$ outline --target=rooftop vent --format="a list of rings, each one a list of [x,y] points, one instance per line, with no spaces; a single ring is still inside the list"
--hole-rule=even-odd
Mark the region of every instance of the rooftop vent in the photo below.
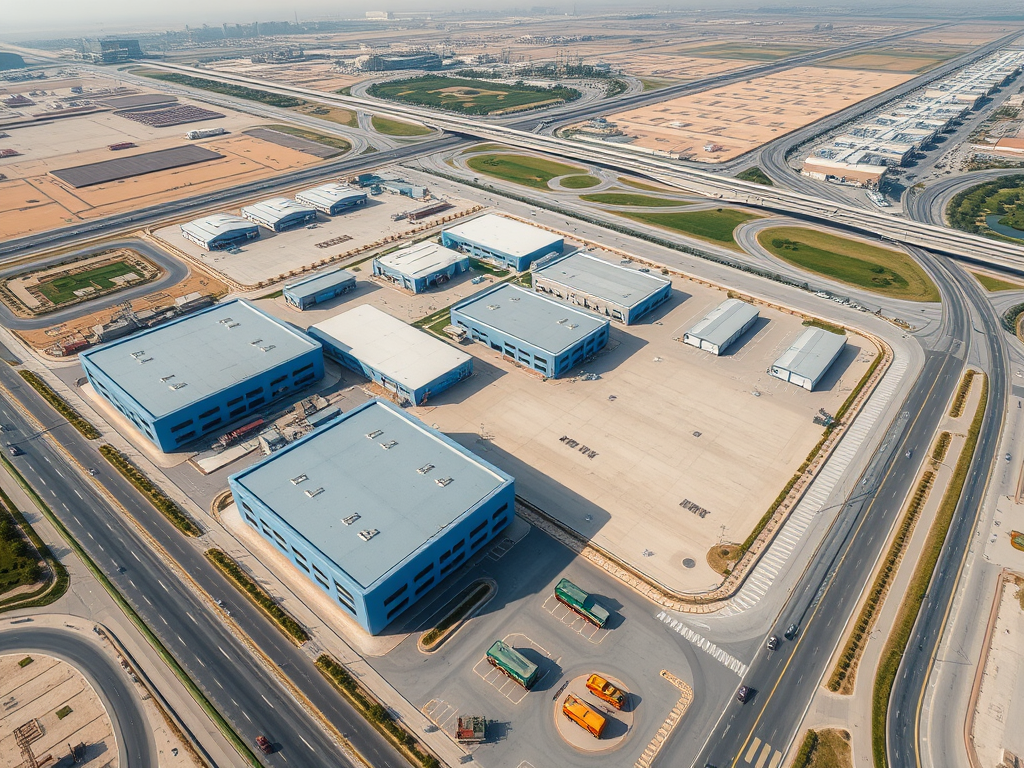
[[[438,478],[434,481],[440,486],[445,487],[453,482],[453,478],[449,477],[444,477],[442,478]]]
[[[510,301],[517,302],[521,300],[521,297],[516,297],[518,296],[514,297],[510,297]]]
[[[137,360],[145,354],[144,351],[140,350],[132,353],[130,353],[130,356]]]
[[[392,440],[385,443],[380,443],[381,447],[385,449],[385,450],[389,450],[398,444],[396,440]]]
[[[343,525],[349,526],[359,519],[360,519],[361,515],[357,513],[355,513],[342,519]]]
[[[170,379],[175,378],[175,373],[170,375],[159,378],[161,382],[165,383],[170,380]]]
[[[577,328],[578,326],[578,324],[571,323],[566,327],[571,330]]]
[[[424,475],[431,471],[431,470],[435,468],[435,465],[429,463],[416,470],[419,474]]]
[[[233,322],[232,318],[228,317],[227,317],[220,320],[219,323],[223,325],[228,325],[232,323]]]
[[[301,474],[297,476],[292,478],[290,481],[293,485],[297,485],[307,480],[309,477],[305,474]]]
[[[564,324],[568,322],[568,318],[558,319],[557,323],[561,325],[562,324]]]
[[[267,352],[274,349],[277,346],[272,344],[271,345],[263,346],[259,347],[260,351],[263,352]]]
[[[496,310],[500,308],[500,305],[494,304],[487,305],[488,310]]]
[[[313,498],[320,494],[324,491],[324,487],[320,487],[314,490],[308,490],[304,491],[305,495],[310,498]]]
[[[373,439],[383,434],[383,430],[374,430],[374,431],[367,433],[366,436],[369,439]]]
[[[139,359],[138,360],[140,364],[144,364],[152,361],[153,360],[152,356],[147,358],[143,358]]]
[[[368,529],[360,531],[358,535],[362,540],[367,542],[380,533],[378,529]]]
[[[241,325],[237,322],[232,322],[226,325],[226,327],[230,329],[231,328],[238,327],[236,326]]]
[[[187,386],[187,383],[181,382],[169,385],[169,389],[176,391]]]
[[[252,346],[256,346],[262,343],[263,339],[258,339],[251,342],[250,343]]]

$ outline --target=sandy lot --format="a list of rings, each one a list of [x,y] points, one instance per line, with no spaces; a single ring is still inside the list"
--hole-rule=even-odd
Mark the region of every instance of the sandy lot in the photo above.
[[[335,69],[332,61],[313,61],[261,64],[253,64],[249,58],[210,62],[205,67],[211,71],[232,74],[244,75],[270,81],[331,92],[350,86],[366,78],[368,74],[351,74]]]
[[[847,56],[828,60],[825,64],[830,67],[895,72],[920,73],[932,68],[947,60],[963,53],[967,49],[933,46],[922,47],[917,49],[894,48],[864,51]]]
[[[913,41],[942,44],[955,46],[976,47],[1020,29],[1017,24],[1008,23],[981,23],[975,24],[967,23],[932,31],[925,32],[908,39]]]
[[[807,67],[799,67],[787,71],[636,109],[610,115],[608,119],[629,136],[635,136],[634,146],[710,163],[722,162],[734,158],[767,142],[905,81],[909,77],[903,74]]]
[[[632,75],[643,77],[654,77],[670,81],[684,81],[733,71],[751,64],[752,62],[705,58],[659,53],[622,52],[603,56],[602,60]]]
[[[683,591],[702,591],[721,581],[705,562],[708,550],[720,541],[742,541],[819,439],[823,429],[811,422],[820,407],[833,414],[868,367],[876,349],[866,340],[855,336],[818,391],[809,393],[768,376],[766,370],[803,329],[800,318],[762,308],[762,319],[725,357],[715,357],[683,344],[676,337],[726,297],[725,292],[676,279],[674,299],[647,322],[626,328],[614,325],[608,348],[584,369],[600,375],[599,381],[565,379],[541,381],[503,361],[482,344],[464,344],[462,348],[475,356],[473,377],[412,412],[516,477],[517,493],[665,585]]]
[[[14,730],[27,724],[38,723],[38,729],[29,728],[37,737],[29,743],[34,756],[40,761],[50,754],[56,760],[69,756],[68,744],[77,745],[83,743],[87,746],[86,756],[97,765],[119,764],[116,744],[110,721],[98,696],[79,671],[65,662],[40,654],[0,656],[0,699],[4,704],[0,717],[0,768],[19,768],[25,764],[21,750],[17,745]],[[34,659],[23,667],[18,664],[25,658]]]
[[[298,273],[312,265],[339,254],[368,248],[391,236],[404,237],[428,221],[435,221],[438,217],[415,223],[406,220],[392,221],[392,215],[422,207],[426,202],[385,192],[377,196],[370,196],[365,206],[333,217],[319,213],[315,229],[300,227],[277,233],[261,228],[259,239],[243,245],[238,253],[219,251],[210,252],[184,238],[177,224],[155,231],[157,238],[200,261],[228,278],[246,286],[285,278],[290,273]],[[448,198],[453,208],[439,215],[443,217],[470,210],[475,205],[467,200]],[[340,237],[348,237],[342,242],[322,248],[316,246]]]

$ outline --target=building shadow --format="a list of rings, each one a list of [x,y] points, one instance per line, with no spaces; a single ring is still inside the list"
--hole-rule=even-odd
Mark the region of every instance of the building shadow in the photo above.
[[[731,357],[737,353],[749,342],[758,336],[762,330],[766,328],[770,321],[767,317],[759,316],[747,331],[726,348],[726,350],[718,356],[723,357]]]
[[[816,386],[814,391],[830,391],[841,382],[846,389],[851,390],[859,381],[854,379],[843,382],[842,380],[850,367],[856,360],[863,350],[861,347],[848,343]]]

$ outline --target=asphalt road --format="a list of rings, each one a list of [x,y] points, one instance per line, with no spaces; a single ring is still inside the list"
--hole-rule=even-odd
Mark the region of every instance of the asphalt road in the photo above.
[[[32,262],[31,268],[35,269],[117,248],[129,248],[140,253],[163,269],[165,274],[156,280],[118,293],[114,296],[105,296],[77,304],[71,307],[34,318],[17,317],[4,302],[0,302],[0,323],[7,328],[17,330],[28,330],[51,327],[94,311],[115,301],[120,302],[163,290],[184,280],[189,273],[186,265],[149,242],[134,238],[126,238],[71,252]],[[0,279],[27,270],[24,265],[0,271]]]
[[[778,652],[763,651],[753,661],[743,682],[758,692],[745,706],[733,699],[693,764],[723,766],[743,765],[756,739],[786,754],[796,736],[807,707],[827,669],[833,650],[842,638],[847,619],[856,608],[862,590],[871,577],[877,557],[901,509],[963,368],[971,330],[965,302],[949,279],[940,280],[945,309],[942,332],[935,349],[927,353],[925,365],[880,450],[861,478],[862,492],[847,501],[778,618],[773,633],[781,637],[791,623],[800,628],[794,642],[783,641]]]
[[[319,725],[277,680],[255,660],[204,601],[178,578],[133,526],[95,491],[91,480],[76,472],[39,433],[31,429],[17,409],[6,403],[0,404],[0,421],[16,428],[3,436],[25,451],[12,461],[217,707],[250,744],[257,734],[265,734],[280,750],[262,760],[268,765],[293,765],[337,768],[351,764]],[[97,454],[94,447],[65,422],[7,365],[0,367],[0,379],[82,466],[98,468],[97,477],[204,591],[228,604],[233,618],[272,663],[281,670],[376,768],[405,768],[405,761],[322,677],[308,656],[290,642],[222,577],[202,555],[202,543],[186,539]]]
[[[149,731],[149,725],[138,698],[132,689],[124,672],[109,656],[73,631],[48,628],[35,628],[30,624],[20,624],[17,628],[0,632],[0,654],[33,653],[45,654],[67,661],[85,676],[99,696],[110,718],[119,753],[118,764],[131,768],[151,768],[157,764]]]
[[[1022,169],[1003,168],[976,171],[942,178],[928,184],[922,191],[917,191],[910,187],[903,196],[904,211],[907,216],[915,220],[941,225],[945,225],[945,211],[953,197],[960,192],[980,184],[1005,176],[1023,174]]]

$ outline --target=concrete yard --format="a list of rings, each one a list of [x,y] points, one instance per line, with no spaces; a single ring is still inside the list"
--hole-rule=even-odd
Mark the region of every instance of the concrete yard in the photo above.
[[[804,329],[799,318],[761,306],[761,319],[721,358],[699,351],[677,340],[697,319],[726,298],[725,292],[675,278],[673,299],[637,326],[613,327],[608,347],[580,371],[600,375],[596,381],[576,377],[542,381],[518,369],[481,344],[469,342],[461,347],[475,356],[474,376],[412,412],[516,477],[518,494],[664,585],[685,593],[714,588],[722,580],[707,563],[706,554],[717,542],[742,542],[823,434],[812,421],[820,408],[834,414],[864,373],[877,351],[871,342],[855,334],[816,392],[810,393],[769,376],[766,369]]]
[[[381,244],[389,237],[404,237],[427,222],[469,211],[474,204],[466,200],[449,198],[452,208],[437,216],[418,222],[403,220],[393,221],[391,216],[421,207],[427,202],[389,193],[368,197],[366,205],[332,217],[318,213],[315,228],[299,227],[276,233],[261,227],[259,239],[244,243],[237,254],[224,251],[208,251],[185,238],[177,224],[162,228],[154,232],[157,238],[197,259],[231,280],[246,286],[277,281],[296,274],[317,263],[342,253],[365,249]],[[325,248],[316,245],[331,242]]]
[[[627,145],[710,163],[724,162],[907,80],[907,74],[810,67],[797,67],[789,70],[610,115],[608,121],[634,140]]]
[[[120,764],[110,720],[97,694],[79,671],[68,663],[41,654],[0,656],[0,700],[4,703],[0,715],[0,768],[20,768],[28,763],[16,742],[15,729],[23,728],[30,741],[29,746],[35,758],[41,762],[48,754],[56,760],[69,756],[69,745],[85,744],[88,764],[116,766]]]

